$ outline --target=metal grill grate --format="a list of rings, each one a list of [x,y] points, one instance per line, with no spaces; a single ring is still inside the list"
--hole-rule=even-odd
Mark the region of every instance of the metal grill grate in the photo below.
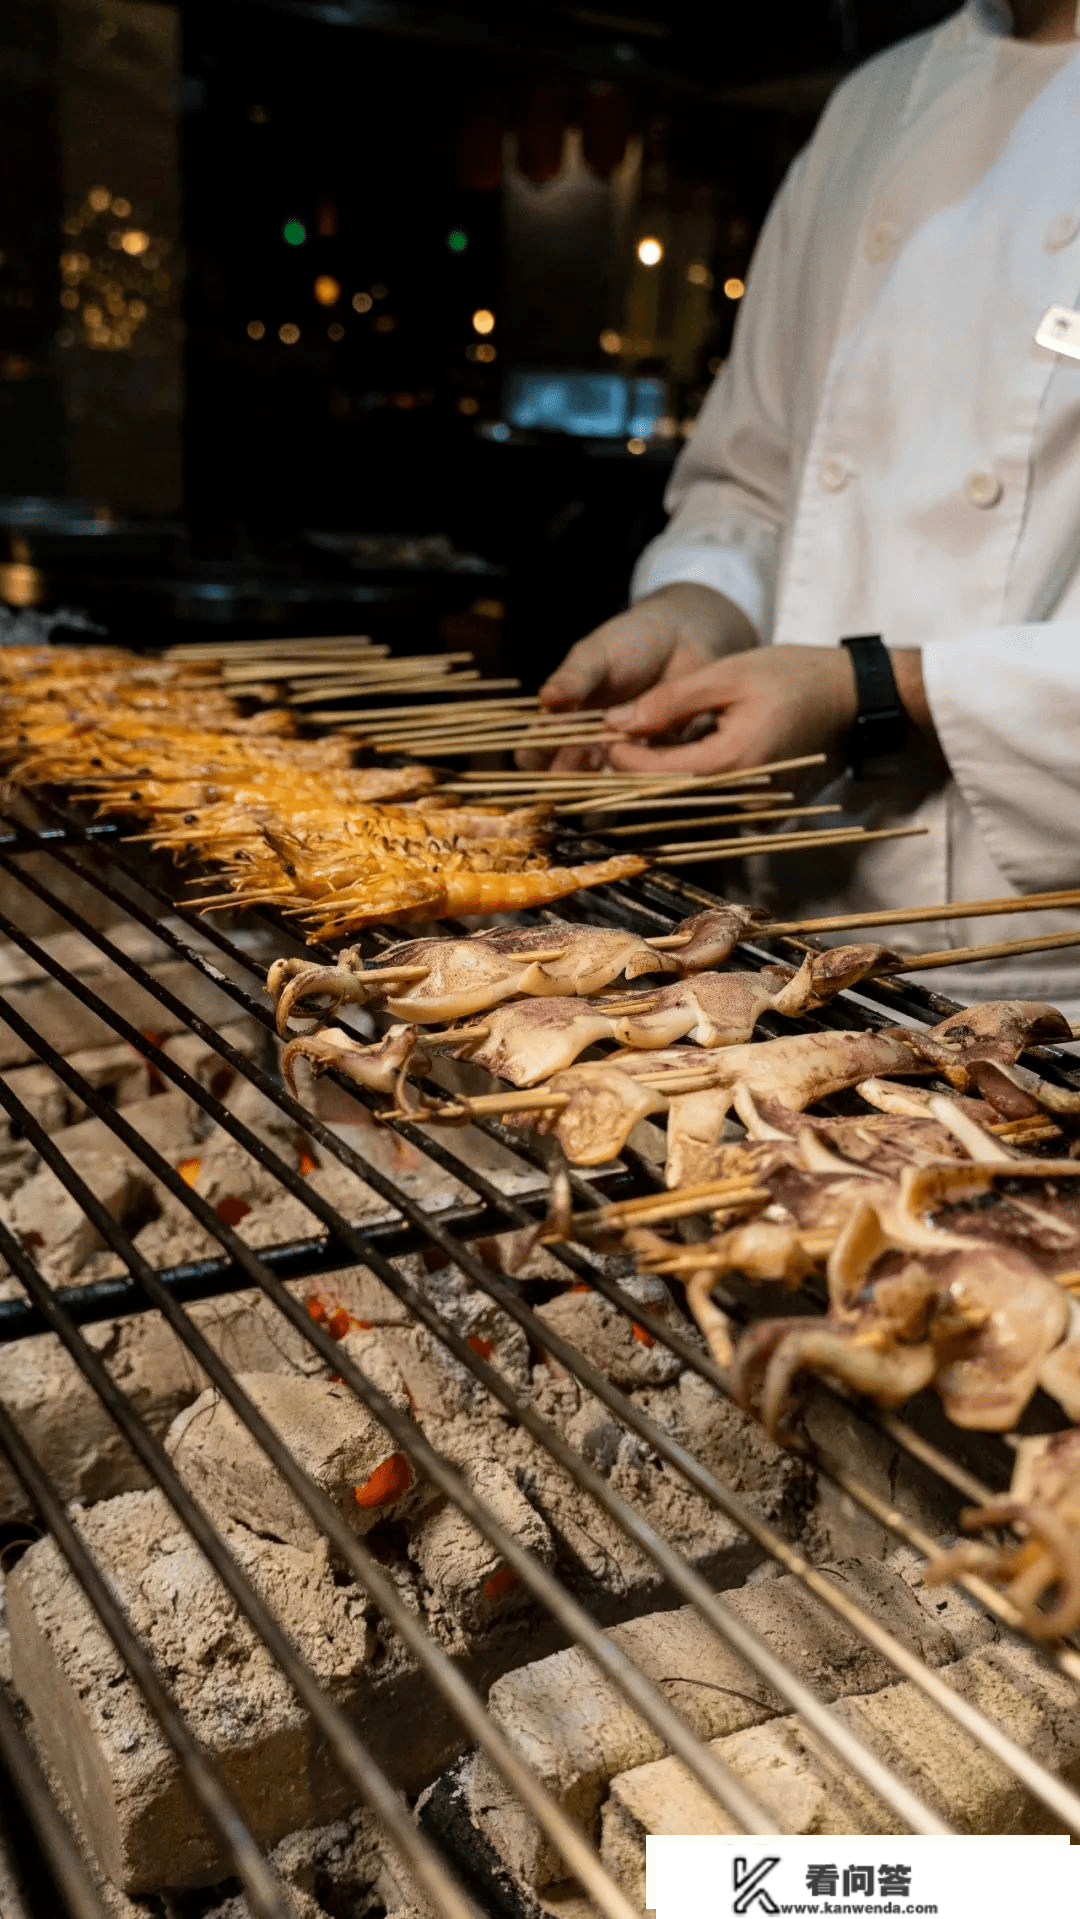
[[[156,1309],[268,1458],[459,1722],[463,1744],[478,1747],[546,1833],[598,1912],[624,1919],[635,1909],[556,1798],[523,1762],[471,1683],[408,1606],[384,1568],[286,1447],[186,1309],[191,1303],[254,1287],[381,1423],[420,1473],[488,1539],[566,1644],[576,1644],[740,1830],[776,1831],[771,1815],[556,1575],[518,1541],[463,1476],[307,1312],[286,1282],[364,1265],[654,1565],[679,1603],[690,1607],[889,1809],[899,1828],[928,1834],[948,1829],[897,1773],[755,1633],[681,1553],[474,1348],[438,1305],[391,1262],[399,1254],[432,1247],[660,1459],[999,1762],[1055,1821],[1080,1837],[1080,1798],[788,1539],[536,1313],[519,1288],[493,1270],[476,1249],[481,1239],[535,1224],[545,1205],[541,1189],[510,1194],[450,1142],[402,1121],[398,1133],[471,1196],[436,1212],[286,1091],[267,1067],[235,1046],[114,938],[117,923],[140,925],[184,964],[185,978],[210,984],[267,1033],[274,1021],[260,986],[263,963],[242,937],[178,910],[146,860],[105,829],[52,806],[0,835],[1,934],[179,1090],[313,1216],[313,1231],[288,1244],[255,1251],[4,994],[0,1019],[217,1244],[218,1254],[156,1272],[11,1085],[0,1078],[0,1105],[124,1265],[127,1277],[52,1289],[27,1246],[0,1225],[0,1249],[24,1296],[0,1302],[0,1341],[51,1332],[67,1351],[291,1684],[345,1778],[374,1811],[439,1915],[475,1915],[477,1902],[427,1836],[356,1727],[325,1692],[139,1412],[80,1329],[116,1316]],[[289,1907],[234,1801],[197,1743],[57,1490],[0,1404],[0,1446],[155,1715],[256,1914],[279,1919]],[[226,1104],[23,927],[27,898],[59,917],[116,968],[385,1203],[386,1218],[353,1224]],[[656,872],[588,897],[582,916],[662,932],[713,896]],[[721,1394],[725,1380],[697,1342],[625,1292],[606,1265],[566,1247],[554,1257]],[[940,1018],[953,1005],[905,982],[879,982],[835,1002],[805,1024],[858,1026]],[[900,1419],[849,1409],[959,1496],[983,1500],[990,1495],[969,1466]],[[98,1911],[41,1781],[27,1769],[27,1807],[54,1858],[70,1912]],[[837,1488],[902,1543],[928,1554],[934,1542],[847,1466],[815,1460]],[[606,1197],[646,1190],[657,1182],[649,1164],[631,1151],[601,1183]],[[479,1129],[542,1176],[544,1143],[487,1121]],[[1007,1600],[970,1576],[966,1591],[1008,1629],[1017,1623]],[[1043,1654],[1070,1682],[1080,1680],[1080,1654],[1064,1643]],[[101,930],[75,898],[96,897],[113,916],[113,932]],[[576,1195],[595,1204],[597,1178],[571,1175]],[[1069,1081],[1067,1063],[1040,1052],[1040,1070]],[[297,950],[296,934],[271,922],[277,950]],[[0,1714],[0,1748],[10,1753],[18,1729]],[[739,963],[758,964],[776,952],[742,947]]]

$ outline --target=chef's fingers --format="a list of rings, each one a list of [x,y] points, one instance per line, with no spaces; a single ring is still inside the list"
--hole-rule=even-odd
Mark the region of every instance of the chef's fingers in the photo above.
[[[519,769],[535,771],[546,768],[555,771],[595,770],[604,764],[604,754],[602,748],[582,747],[565,747],[553,752],[545,752],[535,748],[521,749],[515,753],[515,764]]]
[[[551,710],[577,709],[592,703],[599,703],[607,684],[609,665],[608,639],[607,628],[611,623],[606,624],[574,645],[556,670],[540,688],[539,697],[541,704]]]
[[[709,773],[732,770],[745,763],[740,756],[737,745],[733,747],[719,731],[714,730],[691,744],[667,747],[651,747],[646,745],[614,743],[608,749],[609,762],[620,771],[666,774]]]
[[[658,736],[669,734],[692,718],[724,706],[729,696],[729,670],[724,662],[713,662],[674,679],[662,681],[630,702],[608,708],[606,717],[612,726],[628,733]]]

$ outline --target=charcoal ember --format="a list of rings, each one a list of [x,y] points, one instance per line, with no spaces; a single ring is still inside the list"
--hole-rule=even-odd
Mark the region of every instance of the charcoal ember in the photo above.
[[[453,1504],[446,1503],[420,1523],[410,1538],[409,1551],[437,1604],[472,1632],[483,1631],[525,1593],[520,1582],[499,1551]],[[512,1474],[494,1458],[475,1461],[464,1470],[469,1489],[484,1502],[519,1545],[530,1551],[545,1565],[554,1562],[554,1546],[548,1527],[520,1490]]]
[[[383,1518],[401,1518],[416,1502],[417,1472],[393,1439],[344,1384],[280,1373],[238,1375],[242,1386],[300,1466],[328,1496],[352,1531],[362,1534]],[[262,1535],[314,1552],[324,1536],[230,1406],[211,1388],[179,1415],[166,1437],[166,1447],[185,1480],[211,1510]]]
[[[536,1308],[539,1317],[619,1386],[669,1383],[677,1377],[682,1367],[678,1357],[621,1309],[597,1291],[573,1289]],[[648,1276],[630,1276],[619,1280],[620,1288],[658,1318],[684,1331],[684,1322],[677,1320],[671,1296],[663,1282]]]

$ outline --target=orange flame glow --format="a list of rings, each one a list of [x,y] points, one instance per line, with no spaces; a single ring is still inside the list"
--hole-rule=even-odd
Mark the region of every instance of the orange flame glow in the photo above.
[[[178,1164],[176,1169],[182,1179],[192,1188],[196,1185],[201,1169],[202,1162],[200,1157],[192,1157],[181,1160]]]
[[[306,1309],[310,1318],[317,1323],[323,1325],[333,1340],[340,1341],[348,1333],[351,1322],[349,1313],[340,1303],[327,1300],[322,1294],[312,1294],[306,1301]]]
[[[482,1589],[483,1595],[488,1601],[494,1601],[506,1596],[518,1583],[518,1577],[512,1569],[504,1565],[484,1581]]]
[[[353,1489],[356,1505],[365,1510],[379,1508],[392,1504],[408,1490],[413,1482],[412,1469],[404,1453],[396,1453],[380,1463],[364,1484]]]

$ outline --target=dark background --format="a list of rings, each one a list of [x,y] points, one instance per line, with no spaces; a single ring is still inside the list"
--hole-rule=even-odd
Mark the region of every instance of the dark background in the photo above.
[[[0,607],[82,607],[116,634],[149,642],[212,622],[230,631],[394,629],[410,644],[474,643],[533,682],[572,639],[622,602],[634,555],[660,523],[663,483],[729,343],[738,303],[723,289],[742,280],[768,202],[838,79],[862,58],[953,10],[929,0],[782,0],[756,7],[615,0],[614,9],[548,4],[403,5],[391,0],[213,0],[172,7],[121,0],[9,0],[0,20],[0,566]],[[661,379],[664,411],[648,439],[508,429],[506,375],[521,367]],[[665,257],[648,270],[635,257],[642,234],[661,237]],[[481,309],[495,316],[489,335],[472,326]]]

